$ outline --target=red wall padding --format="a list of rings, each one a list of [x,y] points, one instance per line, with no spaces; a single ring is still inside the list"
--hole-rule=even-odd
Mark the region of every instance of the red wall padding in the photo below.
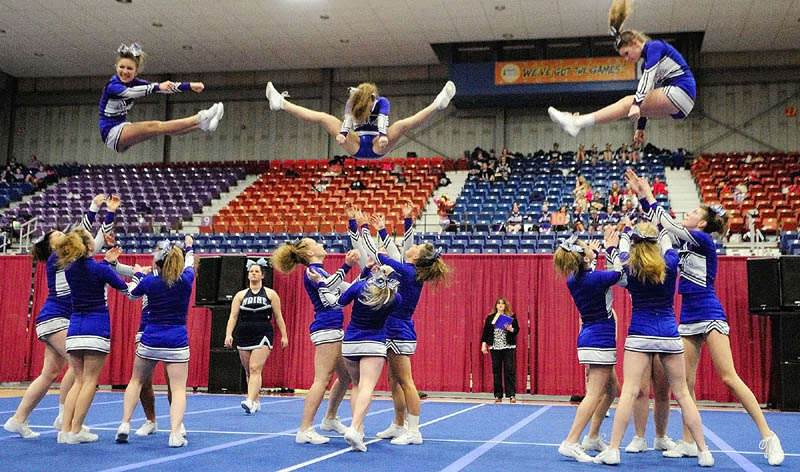
[[[480,338],[483,322],[498,297],[508,298],[522,328],[517,342],[517,386],[519,393],[525,393],[529,373],[531,393],[549,395],[581,394],[584,389],[583,368],[578,364],[575,346],[579,325],[577,312],[564,282],[553,273],[551,255],[449,255],[444,258],[453,270],[449,284],[424,289],[415,317],[418,339],[417,353],[412,358],[413,377],[420,390],[466,392],[489,392],[493,389],[490,357],[480,353]],[[731,346],[736,370],[762,403],[767,401],[771,364],[770,318],[752,316],[748,314],[745,257],[720,257],[716,287],[731,326]],[[25,256],[0,257],[0,267],[4,272],[25,275],[0,279],[0,337],[4,361],[0,365],[0,381],[32,380],[40,372],[43,347],[35,338],[34,324],[27,321],[28,290],[31,282],[31,264]],[[274,286],[281,298],[282,310],[289,334],[289,346],[285,349],[275,348],[263,371],[263,386],[307,389],[313,381],[313,347],[308,337],[308,328],[313,318],[313,309],[302,285],[302,270],[298,268],[288,276],[276,274]],[[112,321],[112,351],[99,381],[104,384],[126,384],[130,376],[134,353],[134,335],[139,324],[140,302],[132,302],[110,289],[109,304]],[[207,308],[191,308],[188,320],[191,352],[188,386],[207,386],[211,314]],[[735,402],[735,397],[722,385],[705,348],[698,369],[696,392],[698,399]],[[630,299],[624,289],[616,288],[614,306],[618,316],[618,373],[621,377],[624,339],[630,318]],[[34,294],[34,317],[47,294],[43,270],[37,270]],[[130,255],[120,258],[123,263],[148,265],[152,257],[148,255]],[[327,258],[325,267],[332,272],[343,263],[344,255],[334,254]],[[155,382],[163,384],[163,372],[158,368]],[[388,385],[384,377],[376,388],[387,391]],[[345,324],[349,321],[350,308],[345,309]],[[280,336],[276,329],[276,346],[280,346]],[[357,274],[354,269],[347,279],[353,280]],[[676,295],[676,308],[680,306],[680,297]]]

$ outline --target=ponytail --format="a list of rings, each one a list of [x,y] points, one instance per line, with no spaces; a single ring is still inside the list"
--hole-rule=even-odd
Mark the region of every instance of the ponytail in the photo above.
[[[83,228],[78,228],[68,233],[58,241],[54,249],[59,259],[58,263],[61,268],[64,268],[79,258],[84,258],[88,256],[89,252],[88,248],[93,242],[90,234]]]
[[[306,245],[306,238],[295,242],[284,243],[278,247],[270,258],[273,266],[282,273],[290,273],[298,263],[307,266],[311,263],[304,249]]]
[[[609,11],[609,26],[611,33],[615,40],[615,48],[618,52],[622,47],[632,44],[634,40],[645,43],[651,39],[641,32],[636,30],[622,30],[623,24],[633,11],[632,6],[632,0],[613,0],[612,4]]]
[[[632,240],[630,252],[630,256],[627,263],[629,265],[631,274],[643,283],[650,282],[656,284],[663,283],[666,277],[666,264],[662,255],[658,241],[642,240]],[[637,231],[644,236],[657,237],[658,231],[656,227],[650,223],[639,223],[636,227]]]
[[[353,93],[350,98],[351,112],[354,120],[359,123],[367,120],[370,114],[372,107],[372,101],[377,99],[378,93],[377,87],[372,83],[365,82],[360,84]]]
[[[182,274],[184,269],[184,252],[178,247],[173,246],[168,255],[164,258],[160,275],[164,281],[168,286],[172,286]]]

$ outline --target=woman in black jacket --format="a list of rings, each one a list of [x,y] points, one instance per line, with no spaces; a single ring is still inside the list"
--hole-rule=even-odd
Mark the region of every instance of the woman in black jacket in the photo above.
[[[519,331],[519,324],[507,300],[501,297],[496,302],[493,310],[486,318],[481,339],[481,352],[486,355],[491,350],[495,403],[501,403],[505,387],[505,395],[509,397],[511,403],[516,403],[515,395],[516,389],[515,361],[516,343],[516,336]],[[510,318],[509,322],[505,317]]]

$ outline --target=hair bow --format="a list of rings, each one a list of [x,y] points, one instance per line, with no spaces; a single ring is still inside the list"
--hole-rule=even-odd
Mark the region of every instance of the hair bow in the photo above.
[[[264,268],[268,267],[268,262],[262,257],[255,261],[251,260],[247,261],[246,265],[246,269],[248,272],[253,265],[257,265],[261,267],[262,269],[262,273]]]
[[[35,239],[32,240],[32,244],[35,245],[40,243],[45,240],[45,237],[53,231],[50,231],[46,232],[39,230],[40,234],[37,235]]]
[[[569,252],[573,252],[583,254],[585,249],[581,246],[576,244],[578,237],[575,233],[568,238],[561,241],[559,247]]]
[[[141,47],[138,43],[133,43],[130,45],[126,45],[123,43],[117,48],[117,53],[121,55],[131,55],[134,57],[138,57],[143,55],[143,51]]]
[[[718,204],[714,204],[709,206],[710,209],[719,216],[722,217],[727,213],[723,206]]]
[[[658,236],[654,235],[646,235],[642,233],[638,227],[635,227],[630,234],[630,238],[632,243],[646,242],[658,242]]]
[[[397,290],[399,285],[399,281],[395,278],[390,275],[388,275],[381,270],[376,270],[372,275],[368,281],[368,285],[369,284],[382,289],[387,287],[391,290]]]
[[[609,26],[609,33],[613,38],[614,36],[615,44],[615,49],[619,49],[622,40],[620,32],[613,26]]]
[[[172,248],[172,243],[167,239],[157,242],[155,249],[153,253],[153,263],[157,263],[165,259],[165,258]]]

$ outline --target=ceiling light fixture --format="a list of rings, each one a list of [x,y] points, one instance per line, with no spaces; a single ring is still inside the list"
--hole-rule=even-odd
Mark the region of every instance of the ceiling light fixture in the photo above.
[[[115,0],[119,3],[128,4],[132,3],[132,0]]]
[[[0,29],[0,34],[5,34],[6,32],[6,30],[4,29]]]
[[[187,50],[188,51],[193,49],[194,48],[190,45],[183,45],[182,48],[183,50]]]
[[[325,20],[331,19],[330,18],[330,16],[328,15],[320,15],[320,19]]]
[[[502,33],[502,38],[505,39],[512,39],[514,37],[513,34],[508,33],[504,33],[503,35]]]
[[[506,8],[506,6],[501,4],[497,4],[499,5],[495,5],[494,8],[497,11],[504,11]]]
[[[39,57],[44,57],[44,54],[40,52],[34,52],[34,56]]]
[[[163,27],[163,24],[160,22],[153,22],[150,24],[154,27],[159,28]]]
[[[340,39],[340,43],[345,44],[349,44],[350,42],[350,40],[348,39]]]

